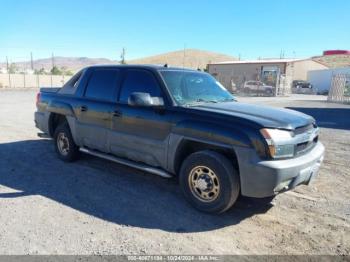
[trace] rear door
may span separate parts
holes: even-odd
[[[83,98],[79,100],[79,103],[77,107],[77,129],[81,144],[90,148],[99,150],[103,152],[108,152],[109,148],[108,143],[108,133],[111,127],[112,122],[112,114],[116,107],[116,104],[118,92],[118,86],[120,79],[120,70],[116,68],[110,68],[97,68],[93,70],[90,76],[83,95]]]
[[[115,114],[112,120],[112,128],[110,136],[110,151],[116,155],[136,161],[140,161],[153,166],[160,166],[166,169],[167,148],[171,127],[171,120],[166,108],[162,109],[151,107],[137,107],[128,105],[128,98],[132,92],[144,92],[148,93],[153,97],[161,97],[166,101],[165,97],[160,84],[160,80],[156,76],[154,72],[143,69],[127,69],[121,87],[118,105],[118,114]]]

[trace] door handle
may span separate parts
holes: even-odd
[[[113,117],[121,117],[121,115],[122,115],[120,111],[116,110],[112,112]]]
[[[87,106],[80,106],[80,111],[83,112],[87,111],[88,110]]]

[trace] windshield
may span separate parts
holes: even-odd
[[[183,105],[192,105],[200,103],[213,103],[231,101],[235,101],[235,98],[214,78],[208,74],[204,73],[196,72],[182,71],[178,70],[170,71],[161,71],[161,74],[172,96],[178,104]]]

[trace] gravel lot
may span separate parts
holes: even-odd
[[[203,214],[190,207],[181,195],[176,179],[165,179],[106,161],[85,155],[77,163],[65,164],[56,157],[51,140],[37,138],[38,130],[34,127],[33,116],[36,90],[20,90],[12,91],[0,90],[0,254],[307,254],[350,254],[350,106],[327,103],[324,97],[299,95],[285,98],[241,98],[240,101],[292,108],[313,115],[319,122],[321,129],[321,141],[326,145],[326,156],[318,178],[312,186],[300,186],[296,190],[278,195],[270,205],[261,200],[243,198],[227,213],[217,216]]]

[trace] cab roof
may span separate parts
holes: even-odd
[[[164,71],[165,70],[179,70],[184,71],[199,72],[196,70],[188,68],[174,67],[173,67],[166,65],[146,64],[129,64],[125,65],[115,64],[116,65],[110,64],[105,64],[107,65],[100,64],[102,65],[95,65],[86,67],[86,69],[89,68],[101,68],[99,67],[108,68],[134,68],[145,69],[160,70]]]

